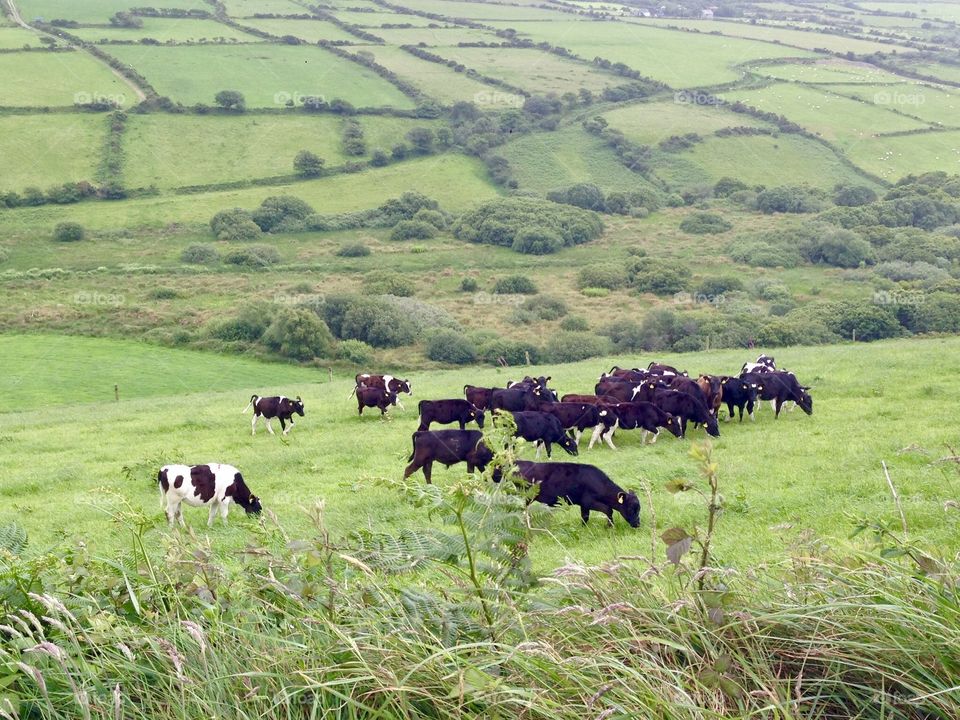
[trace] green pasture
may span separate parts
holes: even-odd
[[[812,57],[809,51],[752,40],[690,33],[625,22],[599,22],[560,20],[553,22],[490,22],[498,28],[512,28],[536,41],[544,41],[563,47],[588,60],[598,56],[614,62],[621,62],[640,72],[675,88],[704,87],[734,81],[743,75],[736,66],[755,60],[788,57]]]
[[[960,22],[960,5],[955,3],[937,2],[912,3],[902,2],[858,2],[858,6],[866,10],[882,11],[890,13],[913,13],[924,19],[941,19]]]
[[[644,144],[653,144],[671,136],[691,133],[706,136],[724,128],[741,126],[754,127],[772,127],[767,123],[745,114],[735,113],[726,108],[724,104],[709,105],[696,102],[697,97],[680,94],[676,98],[655,102],[641,102],[619,107],[602,115],[612,127],[621,131],[631,140]]]
[[[940,63],[928,62],[900,61],[900,64],[904,69],[924,75],[928,75],[934,77],[960,85],[960,66],[950,65]]]
[[[960,91],[956,90],[952,91],[914,82],[891,85],[829,85],[823,89],[876,105],[884,109],[892,109],[904,114],[918,117],[925,121],[955,127],[960,125]]]
[[[312,20],[271,18],[251,18],[243,21],[243,25],[258,29],[272,34],[276,36],[292,36],[311,43],[315,43],[321,40],[334,41],[349,41],[354,42],[359,39],[329,21],[316,19]]]
[[[340,141],[342,119],[329,115],[297,115],[292,116],[272,115],[224,116],[170,115],[131,115],[124,136],[125,162],[125,181],[131,188],[155,185],[160,188],[169,188],[217,183],[294,174],[293,161],[299,150],[308,150],[325,159],[328,166],[337,166],[345,160]]]
[[[107,23],[116,12],[128,10],[136,5],[136,0],[14,0],[22,18],[28,23],[37,18],[48,22],[54,19],[67,19],[83,23]],[[149,6],[161,8],[211,11],[210,5],[202,0],[152,0]]]
[[[845,152],[857,165],[881,177],[893,181],[907,174],[931,171],[960,172],[960,131],[925,132],[919,135],[889,136],[873,138],[852,146]]]
[[[38,47],[43,46],[39,39],[44,36],[37,33],[29,31],[19,27],[15,27],[0,25],[0,49],[10,49],[27,47]]]
[[[0,77],[4,78],[0,86],[0,106],[24,107],[71,106],[95,96],[107,96],[122,105],[128,105],[136,101],[133,90],[104,64],[82,51],[49,53],[45,52],[13,53],[0,53]]]
[[[343,22],[374,30],[373,34],[377,35],[376,31],[382,24],[409,24],[415,26],[426,26],[436,21],[416,15],[401,13],[393,13],[379,8],[375,11],[367,12],[337,9],[332,13]]]
[[[210,42],[223,40],[247,42],[261,42],[258,37],[240,31],[228,25],[211,20],[187,18],[161,18],[145,17],[141,28],[130,28],[107,25],[94,27],[89,26],[71,29],[70,33],[86,41],[98,43],[102,41],[140,42],[144,37],[163,42],[195,42],[206,41]]]
[[[283,15],[304,14],[306,10],[303,5],[291,0],[222,0],[227,12],[228,16],[236,18],[251,16],[258,13]]]
[[[93,182],[107,132],[107,121],[104,116],[78,113],[47,115],[0,115],[0,190],[22,191],[31,186],[46,189],[55,184],[84,180]]]
[[[415,0],[406,7],[423,12],[438,14],[448,18],[462,18],[482,21],[503,20],[564,20],[572,16],[560,11],[524,5],[501,4],[474,2],[459,2],[455,0]]]
[[[614,363],[645,364],[651,357],[621,357],[543,368],[407,371],[415,394],[384,422],[373,415],[358,417],[351,393],[352,372],[337,372],[331,384],[324,370],[305,370],[182,351],[166,351],[145,344],[30,335],[0,337],[0,356],[11,371],[1,381],[7,401],[0,419],[0,488],[7,520],[16,519],[31,534],[31,546],[39,550],[65,538],[83,541],[96,556],[117,551],[127,543],[126,531],[111,523],[109,514],[129,505],[156,520],[147,537],[166,532],[154,475],[162,462],[228,462],[240,468],[252,489],[294,537],[308,528],[304,510],[317,499],[325,499],[327,520],[336,536],[362,528],[391,531],[439,522],[398,499],[380,480],[398,478],[406,462],[420,398],[460,397],[464,382],[497,386],[522,373],[549,374],[560,392],[589,391],[599,374]],[[788,544],[810,533],[836,550],[845,548],[855,518],[900,520],[879,462],[886,461],[912,534],[949,552],[958,549],[955,520],[944,514],[943,503],[956,497],[956,480],[950,467],[933,464],[957,438],[949,404],[942,403],[943,382],[957,367],[958,339],[779,349],[775,356],[814,388],[814,414],[785,413],[776,421],[768,406],[758,410],[756,422],[721,423],[721,437],[713,441],[725,503],[717,550],[720,562],[736,566],[785,559]],[[634,531],[618,518],[612,530],[595,518],[584,528],[575,509],[558,507],[549,533],[530,549],[535,565],[544,569],[572,559],[596,564],[612,556],[646,553],[653,531],[702,523],[703,504],[690,494],[671,495],[663,487],[668,481],[696,476],[688,448],[704,434],[692,429],[687,441],[664,436],[655,445],[641,446],[637,432],[617,432],[618,450],[584,447],[578,461],[597,465],[624,486],[641,491],[644,525]],[[302,395],[306,411],[285,441],[262,430],[250,437],[250,414],[239,414],[252,393]],[[234,509],[228,526],[206,530],[204,510],[185,509],[189,527],[209,537],[218,555],[230,556],[248,543],[253,521]],[[764,348],[655,358],[696,371],[733,372]],[[451,483],[463,470],[434,468],[435,483]],[[120,385],[121,401],[112,400],[114,384]],[[525,446],[520,457],[532,458],[533,451]]]
[[[375,34],[385,40],[387,44],[397,46],[409,44],[416,45],[423,43],[429,46],[447,46],[456,45],[461,42],[493,42],[498,41],[493,33],[466,27],[447,26],[445,27],[377,28]]]
[[[750,71],[762,76],[777,78],[783,80],[811,83],[894,83],[903,81],[901,77],[865,63],[861,63],[833,58],[808,63],[803,62],[768,65],[764,64],[749,68]]]
[[[413,107],[412,101],[394,86],[368,69],[337,56],[319,47],[256,44],[232,46],[114,46],[110,53],[139,70],[160,93],[186,104],[200,103],[213,104],[216,93],[222,90],[238,90],[244,94],[247,104],[252,107],[279,107],[292,94],[322,95],[329,101],[339,97],[359,107],[376,106]]]

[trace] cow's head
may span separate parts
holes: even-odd
[[[762,384],[754,382],[741,382],[742,389],[746,394],[749,402],[756,402],[759,395],[763,388]]]
[[[245,512],[250,515],[255,515],[259,516],[262,512],[262,506],[260,500],[257,496],[251,494],[244,508]]]
[[[640,526],[640,513],[641,509],[640,502],[635,492],[631,491],[629,492],[619,492],[616,499],[617,504],[615,507],[621,514],[631,527],[636,528]]]
[[[569,432],[562,435],[561,439],[558,442],[561,448],[571,455],[576,456],[578,455],[578,445],[571,432]]]
[[[708,414],[707,419],[705,426],[707,434],[713,437],[719,437],[720,435],[718,423],[717,418],[713,415]]]
[[[484,426],[485,418],[485,414],[483,410],[479,410],[474,408],[470,410],[470,414],[472,418],[476,421],[478,427],[482,429]]]
[[[667,417],[664,423],[664,427],[675,436],[679,438],[683,436],[682,423],[680,418],[667,413]]]
[[[773,357],[765,355],[760,355],[757,360],[757,364],[765,366],[769,368],[775,368],[775,362]]]
[[[295,400],[290,401],[291,406],[291,410],[302,417],[304,416],[304,405],[302,400],[300,396],[297,396]]]
[[[807,391],[811,388],[806,386],[800,386],[800,396],[797,402],[798,406],[808,415],[812,415],[813,411],[813,398]]]

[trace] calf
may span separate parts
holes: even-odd
[[[742,422],[744,407],[747,406],[753,420],[752,409],[757,400],[758,386],[756,382],[750,382],[738,377],[725,378],[722,384],[722,398],[727,407],[728,413],[727,422],[734,418],[734,407],[739,410],[739,421]]]
[[[558,419],[565,430],[573,430],[575,442],[579,444],[580,437],[585,429],[599,427],[609,412],[591,403],[565,402],[556,403],[546,403],[541,406],[541,411],[554,416]]]
[[[404,393],[412,396],[412,391],[411,384],[409,380],[400,379],[388,374],[375,374],[364,373],[355,375],[355,387],[351,396],[362,386],[379,388],[395,394]],[[398,406],[401,410],[404,408],[398,397],[394,404]]]
[[[565,462],[545,463],[517,461],[516,468],[520,476],[538,489],[535,500],[550,506],[556,506],[560,500],[580,507],[582,523],[587,525],[591,509],[606,514],[609,526],[613,526],[613,510],[618,511],[631,527],[639,527],[641,506],[637,496],[633,491],[628,492],[612,481],[603,471],[592,465]]]
[[[382,416],[386,414],[387,410],[390,405],[397,405],[398,399],[396,392],[387,391],[381,388],[361,386],[355,389],[355,392],[358,403],[358,415],[362,415],[364,407],[375,407],[379,409]]]
[[[304,404],[299,396],[292,400],[284,396],[261,397],[253,394],[248,405],[242,412],[243,413],[252,406],[254,412],[251,425],[252,435],[255,435],[257,421],[262,418],[270,434],[274,434],[270,420],[275,417],[279,419],[283,435],[287,434],[294,424],[293,415],[297,414],[302,417],[304,416]],[[289,421],[291,428],[286,428],[285,421]]]
[[[651,402],[628,402],[603,407],[608,411],[602,438],[612,449],[616,449],[612,441],[613,434],[618,427],[627,430],[642,429],[642,442],[646,442],[647,433],[653,433],[654,438],[652,442],[656,441],[660,427],[666,428],[677,437],[682,437],[682,431],[680,419],[662,410]],[[599,436],[599,426],[594,432],[587,449],[591,449]]]
[[[482,410],[489,408],[491,395],[496,388],[492,388],[473,386],[468,384],[464,386],[464,394],[467,400],[475,407]]]
[[[432,466],[434,462],[439,462],[447,467],[463,462],[467,463],[467,470],[472,473],[476,467],[482,472],[493,459],[493,453],[484,442],[482,432],[475,430],[447,430],[431,431],[415,431],[412,436],[413,451],[403,475],[404,480],[421,468],[427,483],[431,483]]]
[[[182,513],[182,503],[194,506],[210,505],[207,527],[212,527],[217,513],[226,525],[230,501],[236,502],[247,514],[258,515],[263,511],[260,500],[249,491],[240,472],[234,466],[217,463],[191,466],[175,464],[164,465],[157,474],[161,498],[161,507],[165,509],[168,522],[172,526],[177,519],[181,526],[185,525]]]
[[[684,437],[688,422],[704,424],[709,435],[718,438],[720,434],[716,418],[710,415],[703,403],[690,395],[673,390],[659,390],[654,398],[654,403],[662,410],[680,418],[682,434]]]
[[[539,458],[541,445],[545,446],[547,457],[551,457],[552,444],[556,443],[569,454],[574,455],[579,454],[577,444],[573,437],[565,432],[561,422],[554,416],[543,412],[533,411],[511,412],[516,426],[515,436],[523,438],[534,443],[537,450],[536,458]]]
[[[484,411],[478,409],[467,400],[455,399],[446,399],[442,400],[421,400],[418,406],[420,424],[418,430],[423,431],[428,430],[431,423],[446,424],[457,422],[461,430],[465,430],[465,425],[469,422],[476,422],[478,427],[483,428],[485,417]]]

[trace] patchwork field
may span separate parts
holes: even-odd
[[[97,43],[103,41],[140,42],[142,38],[150,38],[162,42],[236,41],[247,42],[261,42],[257,37],[240,31],[230,26],[211,20],[180,18],[148,18],[143,18],[143,26],[139,28],[128,28],[112,26],[71,28],[70,33],[84,40]]]
[[[30,186],[46,189],[53,184],[85,180],[93,182],[98,164],[98,157],[106,137],[107,122],[102,116],[70,113],[49,116],[0,115],[0,191],[21,191]]]
[[[830,92],[840,94],[875,105],[884,109],[892,109],[904,114],[918,117],[925,121],[950,126],[960,125],[960,93],[916,83],[902,83],[890,85],[831,85],[824,88]]]
[[[369,70],[317,47],[257,44],[253,45],[226,46],[142,47],[122,46],[110,47],[111,54],[138,69],[159,92],[185,104],[203,103],[212,104],[216,93],[223,89],[240,90],[251,107],[280,107],[290,95],[322,95],[329,101],[339,97],[359,107],[374,106],[412,107],[413,103],[395,87]]]
[[[772,127],[767,123],[744,114],[735,113],[720,105],[707,105],[667,100],[656,102],[641,102],[618,108],[603,115],[612,127],[621,131],[630,139],[643,144],[654,144],[670,136],[694,133],[705,136],[723,128],[743,126],[750,127]]]
[[[677,88],[704,87],[729,82],[740,78],[743,73],[734,66],[761,58],[812,57],[809,51],[750,40],[686,33],[625,22],[597,22],[563,20],[549,23],[515,22],[491,22],[499,28],[512,28],[536,41],[546,41],[565,48],[586,59],[598,56],[614,62],[621,62],[645,75]]]
[[[933,77],[939,78],[945,81],[960,84],[960,65],[950,65],[935,63],[911,62],[901,62],[902,66],[906,69],[914,72]]]
[[[891,136],[872,139],[853,145],[848,149],[847,154],[859,166],[879,176],[892,181],[905,175],[916,172],[918,168],[956,173],[960,172],[960,131],[925,133],[921,135]]]
[[[4,25],[0,25],[0,49],[17,49],[25,47],[40,47],[44,44],[40,42],[41,35],[23,29],[19,27],[15,27]]]
[[[272,34],[281,37],[289,35],[311,43],[315,43],[321,40],[334,41],[357,41],[356,37],[330,22],[322,20],[295,20],[276,18],[258,18],[244,20],[243,25],[255,28]]]
[[[475,2],[460,2],[453,0],[417,0],[409,6],[419,11],[437,14],[450,18],[463,18],[483,21],[496,20],[564,20],[574,16],[563,12],[524,5],[498,4],[491,4]]]
[[[903,82],[901,77],[865,63],[859,63],[832,58],[808,63],[795,63],[772,65],[760,65],[749,68],[751,72],[764,76],[785,80],[809,83],[874,83]]]
[[[265,14],[276,14],[280,15],[303,14],[305,10],[304,6],[290,0],[222,0],[229,16],[239,18],[250,16],[258,13]]]
[[[390,45],[418,45],[423,43],[429,46],[452,46],[462,42],[492,42],[497,41],[496,35],[490,32],[463,27],[446,27],[382,28],[377,28],[376,35],[382,38]]]
[[[108,96],[122,105],[128,105],[136,99],[130,87],[99,62],[85,52],[74,51],[50,53],[42,52],[18,53],[0,53],[0,77],[4,78],[0,88],[0,106],[16,107],[71,106],[78,101],[87,101],[94,96]]]
[[[960,22],[960,5],[952,3],[932,2],[925,2],[921,4],[900,2],[857,2],[858,6],[866,10],[883,11],[889,13],[914,13],[926,18],[937,18]]]
[[[21,16],[26,22],[36,19],[48,21],[59,18],[72,20],[82,23],[107,23],[116,12],[130,10],[132,0],[15,0]],[[202,0],[153,0],[151,6],[160,8],[210,11],[210,5]]]
[[[334,11],[334,15],[343,22],[374,30],[385,24],[409,24],[415,26],[425,26],[436,21],[417,15],[387,12],[380,8],[376,12],[363,12],[338,9]]]

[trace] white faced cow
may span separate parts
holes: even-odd
[[[183,527],[182,503],[194,506],[210,505],[208,528],[212,526],[217,513],[226,525],[230,502],[235,502],[249,514],[258,515],[263,511],[260,500],[249,491],[240,472],[234,466],[218,463],[209,463],[193,466],[174,464],[163,466],[157,474],[161,497],[161,505],[165,510],[168,521],[171,526],[178,520]]]
[[[294,424],[293,415],[297,414],[302,417],[304,416],[304,405],[299,395],[295,400],[282,396],[262,397],[253,395],[248,406],[241,412],[243,413],[252,406],[254,413],[251,425],[253,435],[255,435],[257,421],[262,418],[270,434],[274,434],[271,424],[271,419],[275,417],[279,419],[283,435],[287,435]],[[289,421],[290,427],[286,427],[285,421]]]

